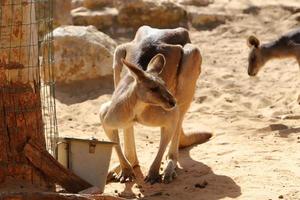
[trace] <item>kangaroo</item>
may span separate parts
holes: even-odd
[[[121,163],[108,174],[121,182],[132,181],[134,174],[133,167],[138,166],[138,160],[135,147],[133,126],[135,122],[148,126],[157,127],[161,127],[161,138],[158,152],[153,162],[145,179],[146,182],[154,183],[160,182],[162,178],[164,183],[170,183],[176,175],[175,169],[176,169],[178,157],[178,149],[207,141],[213,135],[210,133],[184,133],[182,127],[183,118],[193,99],[196,86],[196,82],[200,74],[202,58],[199,49],[190,43],[189,35],[187,30],[183,28],[169,29],[157,29],[146,26],[142,26],[138,30],[133,41],[118,46],[115,51],[113,65],[115,90],[110,101],[103,104],[100,109],[100,117],[103,128],[109,139],[114,142],[119,143],[115,147],[120,162]],[[162,177],[159,172],[162,158],[167,147],[171,141],[168,153],[166,167]],[[124,155],[120,146],[119,141],[118,129],[124,129]],[[128,72],[121,78],[122,66],[126,66]]]
[[[300,29],[298,29],[285,34],[274,41],[260,45],[260,41],[254,36],[250,36],[247,41],[248,45],[251,49],[248,59],[248,72],[249,76],[255,76],[264,65],[268,61],[274,58],[281,58],[292,57],[296,58],[300,67]]]

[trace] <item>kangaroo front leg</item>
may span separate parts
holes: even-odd
[[[121,183],[125,182],[130,181],[135,177],[133,169],[129,162],[124,155],[120,146],[120,144],[118,130],[116,130],[105,128],[105,126],[103,126],[104,130],[108,137],[112,142],[116,142],[117,144],[115,147],[116,152],[119,159],[120,163],[121,170],[119,174],[115,174],[115,179],[120,181]]]
[[[169,149],[168,156],[167,165],[164,171],[163,182],[166,183],[170,183],[177,175],[175,171],[177,166],[178,157],[178,153],[180,137],[182,124],[183,118],[181,117],[178,122],[176,126],[176,129],[171,141],[171,143]]]
[[[100,119],[102,123],[102,128],[103,126],[104,131],[109,139],[113,142],[117,143],[117,145],[115,147],[120,164],[121,168],[121,172],[115,178],[121,182],[130,181],[134,178],[134,174],[133,169],[128,161],[125,157],[122,151],[120,146],[120,142],[119,137],[118,130],[107,126],[106,122],[104,120],[108,112],[108,110],[111,104],[111,102],[110,101],[103,104],[102,105],[100,109]]]
[[[137,156],[136,149],[134,133],[134,128],[132,127],[128,127],[130,128],[124,129],[124,152],[127,159],[130,163],[132,167],[138,166],[139,164]]]
[[[161,181],[161,176],[159,175],[159,171],[163,155],[171,139],[174,132],[174,128],[171,126],[167,126],[169,127],[162,127],[161,130],[161,138],[159,148],[159,150],[156,157],[155,158],[145,179],[146,182],[150,182],[152,184],[156,183]]]
[[[125,156],[130,163],[133,168],[139,165],[138,158],[137,158],[135,142],[134,133],[134,128],[132,127],[128,127],[130,128],[124,129],[124,150]],[[115,179],[115,174],[119,174],[121,172],[121,168],[120,164],[117,164],[110,170],[107,177],[107,181],[110,181]]]

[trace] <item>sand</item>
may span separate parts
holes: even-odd
[[[146,173],[157,152],[159,140],[159,129],[144,127],[140,125],[135,126],[137,150],[141,168],[135,170],[138,177],[135,182],[126,184],[112,183],[106,185],[105,193],[131,198],[144,197],[144,199],[170,199],[174,200],[189,199],[201,200],[236,199],[248,200],[291,199],[295,200],[300,199],[300,136],[300,106],[297,101],[300,90],[299,64],[293,59],[274,60],[267,63],[257,77],[251,78],[247,75],[247,57],[249,50],[246,44],[246,38],[251,34],[256,34],[262,41],[270,41],[279,35],[300,25],[299,14],[300,4],[299,0],[271,1],[250,0],[234,1],[216,0],[212,7],[229,13],[232,19],[212,30],[191,30],[192,42],[200,47],[203,58],[202,73],[197,83],[197,88],[194,101],[185,118],[184,125],[185,129],[202,129],[213,131],[214,137],[207,143],[180,150],[178,176],[170,185],[160,184],[151,185],[143,183],[143,177]],[[57,112],[60,136],[73,136],[81,138],[106,138],[101,127],[98,116],[98,111],[101,104],[109,99],[113,89],[110,84],[111,80],[107,79],[103,82],[94,80],[88,83],[66,87],[58,87],[57,94]],[[117,163],[117,155],[113,154],[111,165]]]

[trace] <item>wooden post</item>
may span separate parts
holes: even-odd
[[[46,175],[47,175],[52,182],[58,183],[67,190],[67,191],[76,193],[92,186],[92,185],[83,180],[65,168],[61,165],[44,149],[39,147],[39,145],[33,143],[33,141],[29,141],[26,145],[24,149],[25,156],[29,159],[32,164]]]
[[[35,1],[29,0],[0,0],[1,9],[0,16],[0,96],[0,200],[2,192],[6,192],[11,190],[16,191],[29,187],[30,188],[49,191],[54,190],[56,182],[71,192],[78,192],[92,186],[66,169],[65,169],[47,152],[44,133],[40,93],[40,77],[38,63],[38,32],[36,24],[35,7]],[[25,192],[24,198],[27,196]]]
[[[49,193],[36,192],[34,193],[25,193],[27,194],[22,193],[10,194],[8,193],[4,195],[0,196],[0,200],[125,200],[125,199],[117,197],[115,197],[104,195],[79,195],[69,194]]]
[[[38,187],[46,189],[54,188],[53,185],[45,175],[32,165],[28,161],[24,154],[24,148],[29,139],[34,141],[44,148],[46,148],[43,127],[41,101],[39,90],[38,51],[38,41],[35,12],[34,1],[24,0],[17,1],[11,0],[1,0],[0,4],[2,13],[1,17],[0,40],[0,182],[30,183]]]

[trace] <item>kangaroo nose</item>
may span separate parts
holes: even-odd
[[[170,100],[169,103],[170,106],[173,107],[177,104],[176,103],[174,100]]]
[[[257,70],[255,70],[249,66],[248,69],[248,75],[251,76],[256,76],[257,72]]]

